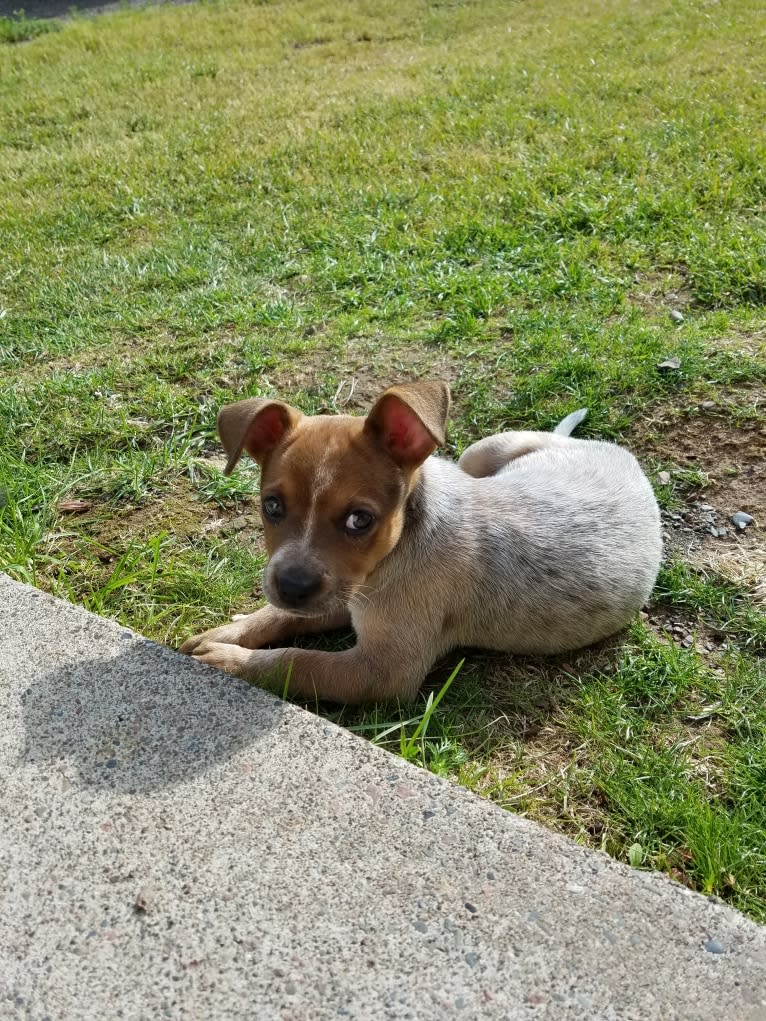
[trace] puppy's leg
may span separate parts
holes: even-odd
[[[469,475],[479,478],[495,475],[510,462],[532,452],[547,448],[558,447],[570,441],[567,437],[547,432],[529,431],[513,431],[494,435],[481,440],[467,448],[458,461],[458,466]]]
[[[252,649],[281,642],[297,635],[323,632],[350,625],[350,614],[347,608],[341,608],[333,613],[317,617],[300,616],[268,604],[242,619],[205,632],[190,638],[182,645],[179,651],[186,654],[193,654],[203,644],[218,643]]]
[[[291,648],[249,650],[236,645],[207,642],[197,647],[194,653],[195,658],[234,675],[281,693],[286,687],[290,695],[298,698],[326,700],[352,704],[397,698],[404,702],[414,700],[425,673],[420,664],[404,663],[391,655],[391,649],[370,649],[358,645],[349,650],[334,652]]]

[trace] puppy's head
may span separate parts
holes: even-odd
[[[218,415],[218,430],[228,457],[225,473],[231,473],[244,451],[261,465],[261,512],[270,560],[264,575],[264,591],[271,604],[299,613],[313,616],[334,611],[362,587],[383,558],[397,545],[404,522],[406,500],[416,480],[419,467],[443,440],[449,406],[449,390],[445,382],[427,382],[394,386],[383,393],[365,419],[348,416],[306,416],[281,401],[252,399],[225,406]]]

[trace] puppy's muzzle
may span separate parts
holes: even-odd
[[[274,573],[273,581],[280,602],[284,607],[299,610],[307,607],[320,592],[323,580],[321,574],[298,565],[292,565],[284,568]]]

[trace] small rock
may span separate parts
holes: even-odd
[[[725,947],[716,939],[710,939],[704,943],[704,949],[708,952],[714,954],[725,954]]]
[[[684,322],[684,316],[680,311],[676,309],[672,309],[669,314],[672,321],[679,324]]]
[[[147,887],[142,887],[138,892],[134,904],[135,910],[140,913],[147,913],[153,910],[156,906],[156,896],[154,892]]]
[[[741,511],[736,511],[731,517],[731,521],[734,523],[738,530],[743,530],[754,521],[753,517],[745,512]]]
[[[704,401],[700,403],[700,409],[708,411],[713,409],[717,406],[715,401],[709,400]]]
[[[708,504],[701,504],[697,506],[699,510],[707,512],[712,511],[714,510],[713,506]]]
[[[670,472],[666,471],[660,471],[657,476],[657,479],[660,485],[667,485],[671,482],[671,477]]]
[[[717,528],[713,526],[709,526],[708,531],[712,536],[717,538],[719,533]]]
[[[675,356],[673,356],[659,363],[657,367],[660,371],[678,370],[681,366],[681,362],[679,358]]]

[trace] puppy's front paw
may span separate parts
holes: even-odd
[[[182,654],[196,654],[196,650],[205,644],[212,642],[227,644],[236,646],[240,645],[243,634],[243,630],[239,622],[234,622],[207,631],[191,637],[182,644],[179,650]]]
[[[252,656],[252,652],[240,646],[212,640],[202,634],[192,652],[193,658],[237,677],[245,677],[247,660]],[[183,646],[181,651],[185,651]]]
[[[196,648],[192,655],[195,660],[205,663],[229,674],[250,682],[255,682],[261,687],[277,692],[283,691],[285,683],[285,674],[282,659],[288,650],[283,649],[267,650],[251,650],[240,646],[207,640]]]

